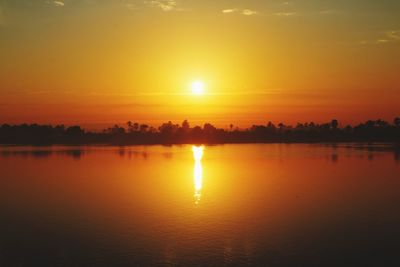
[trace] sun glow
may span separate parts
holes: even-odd
[[[204,93],[204,88],[205,86],[203,82],[201,81],[194,81],[193,83],[192,81],[191,88],[192,94],[197,95],[203,95]]]

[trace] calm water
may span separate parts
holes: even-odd
[[[400,154],[384,149],[373,150],[360,147],[309,145],[225,145],[200,148],[190,146],[96,147],[56,147],[50,148],[0,147],[0,266],[243,266],[400,266]]]

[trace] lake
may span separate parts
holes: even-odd
[[[121,147],[99,146],[75,147],[13,147],[5,146],[0,148],[0,266],[400,266],[399,248],[400,240],[400,154],[383,145],[370,147],[365,145],[250,144],[196,147],[190,146],[141,146]]]

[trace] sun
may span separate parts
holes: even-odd
[[[204,88],[205,86],[203,82],[201,81],[195,81],[191,83],[191,90],[193,95],[203,95],[204,93]]]

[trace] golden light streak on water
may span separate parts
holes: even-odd
[[[194,177],[194,187],[195,191],[194,196],[196,206],[200,201],[201,197],[201,193],[203,182],[203,175],[201,159],[202,159],[204,151],[204,146],[192,146],[193,156],[195,161],[193,177]]]

